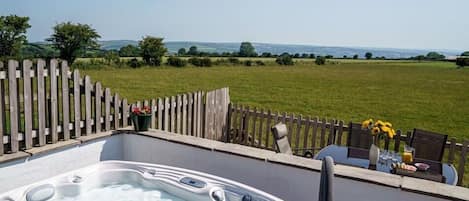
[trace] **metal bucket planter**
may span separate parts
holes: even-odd
[[[151,115],[132,115],[132,120],[134,127],[135,131],[148,131],[148,129],[150,125],[151,119]]]

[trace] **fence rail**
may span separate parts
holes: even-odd
[[[288,139],[291,145],[293,153],[296,155],[304,156],[309,153],[313,155],[319,150],[330,144],[346,145],[349,128],[348,124],[341,120],[330,119],[306,116],[275,112],[271,110],[259,109],[255,108],[251,109],[249,106],[230,104],[228,116],[228,128],[224,140],[228,142],[276,151],[277,149],[272,135],[270,129],[274,124],[281,122],[287,125],[288,131]],[[458,185],[462,185],[467,158],[467,153],[469,141],[465,140],[463,144],[456,143],[456,138],[451,138],[446,144],[446,163],[454,164],[458,173]],[[402,149],[404,144],[408,144],[410,141],[411,131],[405,134],[398,130],[394,139],[385,139],[378,142],[386,149],[392,149],[397,152]]]

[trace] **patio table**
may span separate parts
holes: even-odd
[[[391,167],[392,161],[381,161],[375,166],[370,166],[368,157],[369,153],[369,150],[359,148],[343,146],[333,145],[329,145],[320,150],[315,156],[314,159],[321,160],[327,156],[331,156],[336,164],[339,164],[374,170],[383,172],[392,173],[392,169]],[[456,185],[458,179],[457,172],[454,166],[450,164],[434,161],[430,161],[422,159],[414,158],[414,163],[422,162],[430,165],[430,169],[424,172],[416,171],[418,172],[405,174],[405,176],[415,177],[425,179],[425,177],[430,178],[437,178],[442,176],[446,184]],[[401,162],[401,158],[397,156],[398,162]]]

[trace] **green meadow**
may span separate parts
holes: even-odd
[[[188,67],[178,68],[165,66],[159,67],[123,68],[103,67],[99,69],[87,69],[82,73],[90,75],[93,81],[99,81],[130,101],[162,97],[200,90],[206,91],[223,87],[229,87],[232,102],[258,108],[271,109],[275,111],[292,113],[308,116],[358,122],[368,118],[379,119],[392,122],[395,128],[405,131],[415,128],[426,129],[456,137],[459,142],[469,135],[469,125],[467,121],[469,114],[469,69],[456,69],[455,63],[443,62],[429,62],[362,60],[332,60],[332,64],[317,66],[311,59],[298,59],[296,66],[278,66],[272,60],[264,59],[267,65],[252,67],[240,66]]]

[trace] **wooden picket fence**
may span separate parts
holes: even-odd
[[[205,93],[201,91],[190,93],[180,94],[175,96],[160,98],[149,100],[137,101],[131,108],[135,107],[150,106],[153,112],[151,116],[151,128],[158,129],[169,132],[181,134],[216,140],[222,140],[222,134],[226,132],[226,120],[229,102],[229,88],[222,88]]]
[[[121,100],[117,93],[112,96],[110,88],[103,88],[100,82],[92,84],[89,76],[80,77],[79,70],[70,71],[66,61],[51,60],[48,66],[44,60],[39,59],[34,63],[29,60],[24,60],[21,64],[13,59],[9,61],[6,69],[0,61],[0,94],[1,98],[0,103],[0,143],[5,146],[0,146],[0,155],[7,154],[29,149],[38,146],[42,146],[80,137],[128,126],[128,106],[126,98]]]
[[[291,145],[293,153],[300,156],[312,157],[318,151],[328,145],[334,144],[341,145],[346,145],[349,123],[341,120],[330,119],[306,116],[275,112],[271,110],[259,109],[241,105],[231,104],[229,106],[227,123],[229,128],[225,134],[224,139],[225,142],[235,143],[275,151],[277,150],[270,128],[274,125],[281,122],[287,125],[288,133],[288,139]],[[446,145],[446,162],[455,166],[458,173],[458,185],[463,185],[464,170],[467,164],[467,153],[469,144],[469,140],[465,140],[463,144],[456,143],[456,138],[450,138]],[[385,149],[390,149],[396,151],[402,150],[404,145],[410,143],[411,132],[403,133],[398,129],[396,135],[392,140],[386,139],[379,142]]]
[[[112,95],[110,88],[103,88],[100,82],[92,83],[89,76],[81,77],[78,70],[70,71],[66,61],[51,60],[48,64],[43,60],[39,59],[35,62],[24,60],[21,64],[17,61],[11,59],[6,66],[0,61],[0,146],[0,158],[4,155],[12,154],[33,148],[68,140],[126,127],[130,125],[129,119],[131,106],[125,98],[123,99],[116,93]],[[223,88],[205,93],[200,91],[181,95],[148,101],[143,101],[143,105],[152,105],[152,116],[151,127],[157,129],[178,133],[219,140],[226,129],[226,117],[229,101],[229,88]],[[133,107],[142,106],[140,102],[136,102]]]

